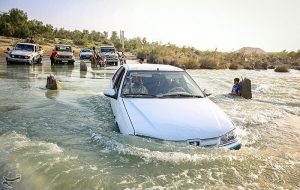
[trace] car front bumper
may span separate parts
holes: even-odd
[[[8,63],[9,62],[22,63],[27,63],[31,64],[32,62],[32,60],[31,59],[27,59],[15,58],[9,57],[11,58],[7,58]]]
[[[106,61],[109,63],[116,62],[118,62],[118,58],[116,56],[115,58],[111,57],[106,57]]]
[[[90,55],[80,55],[80,57],[79,55],[80,59],[91,59],[92,56]]]
[[[75,59],[71,58],[60,58],[58,57],[54,60],[61,62],[75,62]]]
[[[222,146],[218,146],[221,148],[223,148],[233,150],[239,150],[241,147],[241,143],[239,140],[233,143]]]

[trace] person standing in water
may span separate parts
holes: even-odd
[[[51,62],[51,66],[53,66],[54,65],[56,60],[55,60],[58,55],[58,52],[54,49],[53,48],[50,58]]]
[[[230,94],[231,95],[241,96],[241,86],[239,84],[239,80],[240,82],[239,78],[235,78],[234,80],[234,84],[232,88],[232,90]]]
[[[5,54],[7,64],[8,62],[8,58],[11,56],[11,52],[10,48],[7,48]]]

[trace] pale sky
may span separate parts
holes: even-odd
[[[130,38],[138,36],[142,37],[146,37],[148,41],[159,41],[163,43],[172,43],[181,46],[193,46],[201,50],[213,50],[217,48],[221,51],[229,51],[236,50],[244,46],[257,47],[261,48],[266,51],[296,50],[300,49],[300,0],[0,0],[0,11],[7,11],[13,8],[18,8],[27,12],[29,19],[36,19],[52,25],[55,27],[63,27],[66,29],[84,29],[102,31],[125,30],[125,37]]]

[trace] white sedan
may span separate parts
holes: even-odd
[[[91,50],[86,48],[84,49],[82,49],[79,54],[79,58],[82,59],[91,59],[92,55],[93,55]]]
[[[222,147],[230,149],[239,149],[241,144],[235,133],[235,126],[226,114],[214,103],[207,98],[208,94],[201,90],[188,73],[179,68],[167,65],[151,64],[125,64],[116,71],[112,78],[112,85],[110,89],[105,89],[103,94],[111,98],[111,107],[115,117],[115,121],[121,133],[153,138],[170,141],[182,141],[187,142],[187,144],[204,147]]]

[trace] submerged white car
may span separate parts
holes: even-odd
[[[104,95],[110,97],[112,110],[115,117],[115,121],[121,133],[153,138],[170,141],[183,141],[190,145],[205,147],[222,147],[230,149],[239,149],[241,144],[235,133],[235,126],[226,114],[214,103],[207,98],[208,95],[203,91],[198,86],[186,71],[176,67],[167,65],[151,64],[125,64],[118,69],[112,78],[112,88],[104,90]]]

